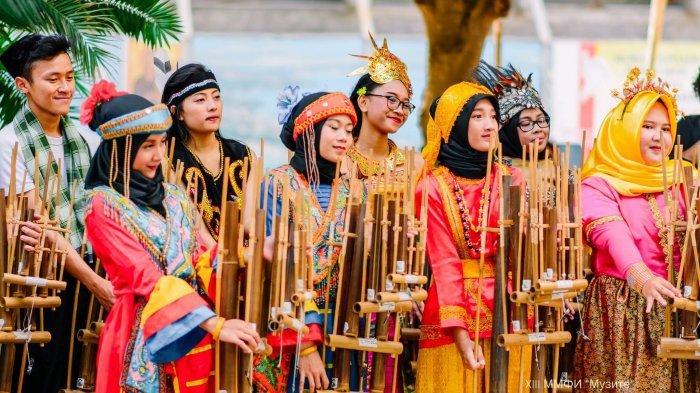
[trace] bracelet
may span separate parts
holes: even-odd
[[[315,345],[313,345],[309,347],[300,351],[300,357],[305,357],[312,354],[317,352],[317,349]]]
[[[225,318],[219,317],[216,325],[212,334],[214,342],[219,340],[219,336],[226,320]]]
[[[637,292],[641,293],[644,286],[647,282],[655,277],[649,268],[643,263],[634,263],[628,270],[627,274],[628,282],[631,288]]]

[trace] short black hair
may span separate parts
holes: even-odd
[[[68,54],[71,47],[71,45],[67,38],[61,35],[51,35],[31,34],[20,39],[8,47],[6,51],[0,56],[0,61],[13,78],[22,77],[31,81],[31,67],[35,62],[43,60],[50,60],[63,53]]]
[[[373,81],[369,73],[366,73],[360,77],[355,86],[351,92],[349,98],[352,103],[357,115],[357,121],[353,130],[353,136],[356,140],[359,136],[362,124],[362,112],[359,107],[358,101],[359,97],[358,91],[364,87],[366,90],[363,94],[371,93],[382,84]]]
[[[693,87],[696,97],[700,99],[700,68],[698,71],[698,75],[697,75],[695,80],[693,84]]]

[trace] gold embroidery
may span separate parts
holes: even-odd
[[[467,316],[465,308],[460,306],[442,306],[439,310],[439,317],[441,321],[449,319],[457,319],[465,322]]]
[[[590,235],[593,230],[598,226],[607,223],[617,221],[624,221],[622,217],[618,215],[611,215],[607,216],[604,216],[596,219],[590,222],[585,228],[585,235],[586,239],[590,244]]]
[[[673,254],[673,244],[669,239],[670,232],[661,214],[656,198],[650,194],[645,194],[645,197],[648,203],[658,231],[659,239],[659,243],[663,251],[667,265],[667,266],[671,266]],[[680,209],[678,212],[678,216],[680,216]]]
[[[443,337],[442,328],[438,325],[420,325],[420,340],[436,340]]]
[[[462,262],[463,279],[479,279],[479,260],[475,259],[463,259]],[[491,278],[495,277],[495,269],[493,263],[490,259],[486,259],[484,263],[483,270],[483,278]]]
[[[168,130],[172,124],[172,117],[170,116],[166,105],[161,103],[146,109],[113,119],[101,125],[99,129],[102,134],[103,139],[108,140],[127,135],[161,130],[162,131]],[[159,111],[163,111],[167,113],[162,123],[154,124],[143,124],[134,126],[119,130],[114,131],[112,130],[125,124],[142,118]]]
[[[236,197],[236,201],[241,208],[242,206],[242,199],[243,193],[241,187],[240,188],[237,181],[237,177],[242,181],[244,177],[243,168],[243,161],[239,160],[231,164],[228,171],[229,181],[233,189],[234,193]],[[238,169],[238,177],[234,172]]]
[[[454,192],[446,177],[448,170],[444,167],[439,167],[432,172],[438,183],[441,197],[453,238],[456,244],[458,253],[461,259],[468,259],[468,248],[466,236],[469,236],[464,231],[458,205],[454,197]]]
[[[191,191],[197,191],[195,188],[195,184],[197,184],[196,188],[201,189],[201,197],[197,203],[198,210],[201,211],[202,218],[212,236],[217,237],[218,227],[218,223],[214,222],[215,215],[220,215],[220,208],[213,206],[207,192],[206,181],[204,175],[198,168],[193,166],[187,169],[185,173],[185,179],[188,192]]]
[[[481,310],[481,315],[479,319],[479,333],[480,337],[484,332],[490,332],[492,328],[492,310],[487,306],[483,297],[483,289],[480,304],[481,307],[477,311]],[[478,300],[479,294],[479,278],[475,279],[465,279],[464,282],[465,292],[468,298],[472,300],[475,304],[479,304]],[[470,333],[476,333],[476,317],[473,318],[469,316],[466,319],[467,328]]]

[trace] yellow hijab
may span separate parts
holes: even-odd
[[[442,142],[447,142],[454,124],[466,103],[474,96],[478,94],[493,95],[485,86],[469,82],[460,82],[449,87],[441,96],[436,109],[434,118],[429,116],[426,134],[426,143],[422,151],[424,159],[424,170],[429,170],[435,167]]]
[[[652,106],[657,102],[663,103],[667,109],[671,126],[672,141],[676,136],[676,110],[672,98],[667,95],[648,90],[639,91],[629,102],[622,101],[610,111],[602,123],[600,131],[595,141],[592,149],[582,169],[582,179],[592,176],[598,176],[603,178],[619,193],[626,196],[632,196],[647,193],[663,192],[663,177],[665,171],[667,186],[670,186],[673,179],[673,162],[669,160],[659,165],[648,165],[643,160],[640,146],[641,140],[641,128],[646,117]]]

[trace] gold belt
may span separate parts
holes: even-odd
[[[468,259],[461,259],[462,263],[463,279],[479,279],[479,260],[467,258]],[[490,259],[485,259],[483,267],[483,278],[495,278],[495,271],[493,263]]]

